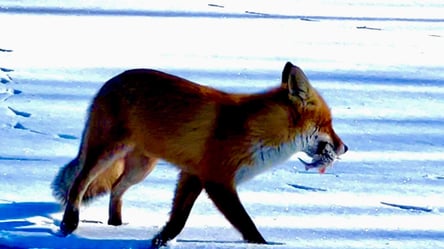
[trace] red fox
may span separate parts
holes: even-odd
[[[288,61],[283,70],[281,84],[274,88],[257,94],[232,94],[194,83],[182,78],[150,69],[137,69],[126,71],[109,80],[99,91],[92,102],[77,157],[61,169],[52,184],[53,193],[66,207],[60,227],[62,234],[66,236],[77,228],[79,221],[79,205],[83,202],[110,191],[109,217],[108,225],[121,225],[122,196],[128,188],[144,179],[153,169],[158,159],[162,159],[178,167],[180,171],[169,220],[160,232],[152,240],[152,248],[163,246],[180,233],[184,226],[196,199],[203,190],[227,219],[241,234],[245,241],[252,243],[266,243],[241,203],[236,190],[236,186],[271,167],[283,162],[300,150],[312,158],[312,162],[304,162],[306,169],[317,168],[322,172],[340,156],[347,151],[347,147],[333,130],[331,113],[325,101],[311,85],[301,69]]]

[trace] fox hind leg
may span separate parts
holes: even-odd
[[[125,156],[128,152],[132,150],[132,146],[121,143],[114,143],[113,145],[107,148],[103,146],[97,146],[93,148],[90,146],[84,158],[82,169],[76,177],[69,191],[67,203],[61,224],[60,225],[61,232],[65,235],[72,233],[77,228],[79,220],[79,207],[84,194],[90,184],[98,175],[109,167],[112,166],[115,161]]]
[[[151,173],[155,166],[157,159],[148,157],[144,155],[140,150],[135,149],[127,154],[124,159],[124,169],[123,173],[116,182],[113,186],[111,191],[109,207],[109,217],[108,224],[111,225],[117,226],[122,224],[121,210],[122,208],[122,197],[125,192],[132,186],[140,182],[145,179],[147,175]]]

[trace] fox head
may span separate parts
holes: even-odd
[[[282,74],[282,87],[288,89],[289,98],[293,105],[297,107],[300,116],[298,126],[302,128],[302,142],[302,151],[312,158],[312,162],[306,162],[301,159],[299,159],[305,166],[306,170],[313,168],[317,168],[319,172],[324,173],[327,167],[331,165],[339,156],[345,153],[348,149],[333,129],[331,112],[327,104],[317,91],[312,87],[303,71],[298,67],[287,61]]]

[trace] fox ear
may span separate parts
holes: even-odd
[[[291,96],[297,97],[304,102],[309,98],[310,89],[311,87],[307,77],[302,70],[298,67],[289,62],[287,62],[282,73],[282,87],[287,88]]]

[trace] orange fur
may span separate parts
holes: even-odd
[[[153,169],[157,159],[163,159],[178,167],[181,171],[169,222],[153,241],[154,248],[163,245],[178,234],[183,227],[193,204],[202,189],[206,191],[217,207],[242,234],[246,241],[258,243],[265,242],[242,206],[235,190],[237,184],[286,159],[298,151],[304,151],[316,158],[320,158],[313,167],[325,167],[331,164],[336,157],[345,152],[347,148],[333,130],[330,111],[324,100],[311,86],[302,70],[288,62],[283,71],[282,85],[264,92],[253,94],[230,94],[171,75],[154,70],[138,69],[127,71],[108,81],[100,90],[92,102],[79,153],[76,159],[63,168],[53,183],[54,194],[67,204],[61,228],[67,235],[78,226],[78,210],[82,199],[88,199],[111,190],[109,225],[121,225],[121,197],[128,188],[144,179]],[[318,141],[321,137],[325,140],[322,144]]]

